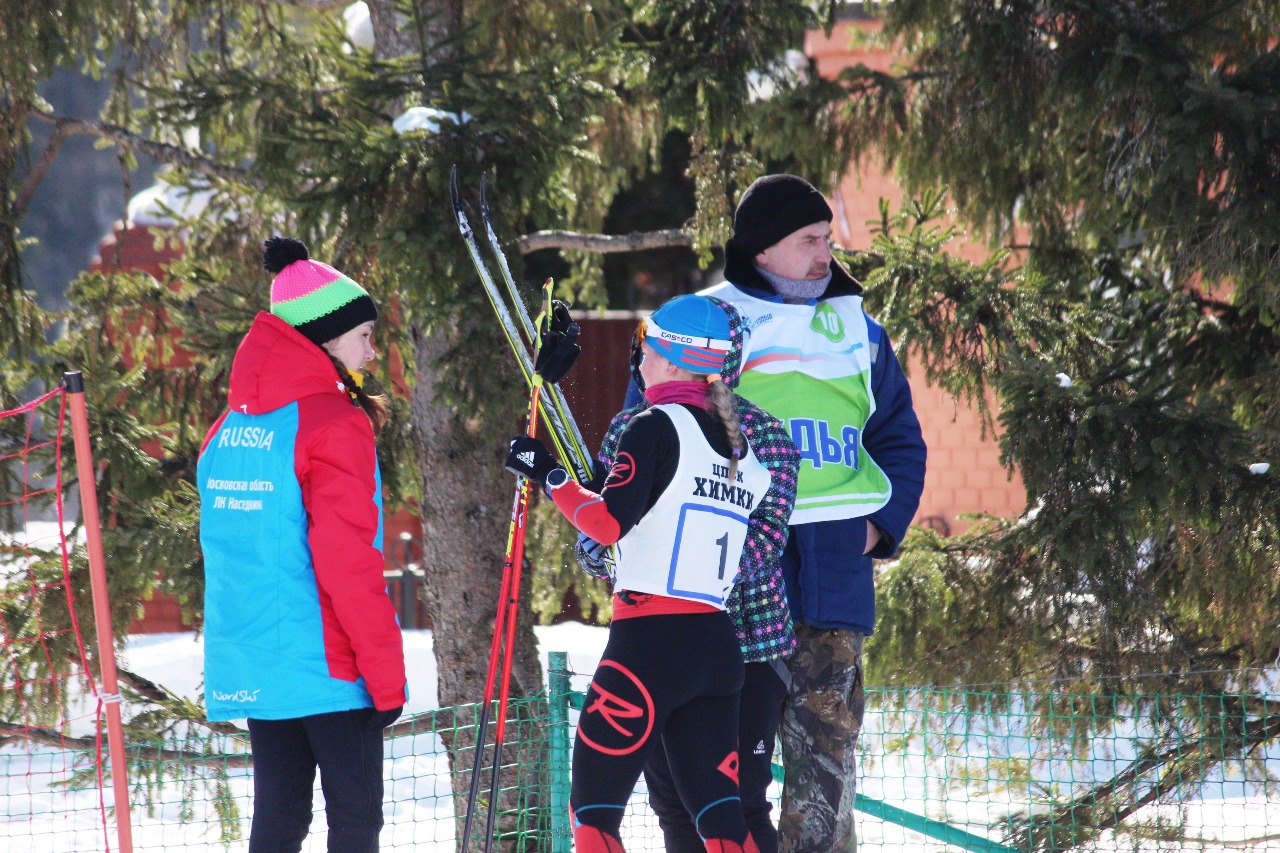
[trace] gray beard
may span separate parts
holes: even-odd
[[[757,267],[758,271],[774,288],[786,304],[799,304],[821,297],[827,288],[832,278],[830,269],[823,278],[810,280],[806,279],[798,280],[786,278]]]

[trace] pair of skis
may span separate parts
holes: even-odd
[[[458,185],[457,167],[453,166],[450,177],[450,191],[454,215],[469,254],[530,390],[535,386],[534,358],[538,336],[519,291],[491,221],[486,193],[486,180],[482,174],[480,185],[480,207],[486,240],[500,272],[505,291],[500,290],[486,264],[463,204]],[[557,385],[549,385],[542,389],[547,398],[540,410],[559,459],[580,483],[590,482],[593,472],[592,455],[582,436],[561,390]]]
[[[540,339],[552,315],[550,279],[542,287],[542,310],[535,322],[528,316],[491,222],[483,177],[481,183],[481,211],[489,247],[497,261],[507,293],[501,292],[485,264],[460,197],[456,165],[450,174],[450,189],[454,212],[461,235],[531,391],[525,433],[535,438],[540,415],[545,421],[561,461],[581,483],[591,479],[591,458],[563,395],[557,385],[545,383],[535,370]],[[513,505],[483,700],[478,719],[473,768],[460,850],[468,852],[475,816],[486,735],[501,658],[501,676],[494,730],[494,751],[483,850],[491,850],[498,803],[502,751],[504,747],[510,677],[531,481],[520,477]],[[506,303],[508,298],[515,309],[514,315]]]

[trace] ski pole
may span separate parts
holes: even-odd
[[[522,527],[522,519],[527,499],[527,482],[522,479],[517,488],[512,507],[493,634],[488,662],[484,695],[478,718],[475,752],[470,782],[470,789],[460,850],[465,853],[469,848],[479,790],[485,740],[499,669],[500,656],[509,659],[511,655],[510,642],[506,640],[508,618],[518,597],[519,583],[519,562],[512,560],[516,550],[515,536]],[[495,742],[494,773],[497,774],[500,760],[498,747]],[[531,394],[531,411],[535,410],[533,400],[538,393],[537,385]],[[495,805],[491,795],[489,806],[491,815]],[[534,431],[526,427],[526,433],[532,435]],[[505,702],[506,689],[500,704]]]
[[[501,766],[501,757],[504,744],[509,699],[510,675],[512,666],[518,608],[519,583],[521,578],[528,507],[531,481],[522,477],[517,494],[518,511],[507,559],[504,566],[510,564],[512,581],[507,602],[508,611],[504,620],[505,634],[503,664],[495,725],[494,753],[484,851],[490,853],[496,816]],[[535,373],[531,392],[526,434],[531,438],[535,437],[543,382],[541,377]],[[550,323],[552,282],[549,278],[543,285],[543,312],[538,319],[545,328]],[[539,339],[535,339],[535,354]]]
[[[521,477],[514,499],[499,594],[499,602],[489,656],[484,697],[480,712],[468,803],[464,821],[461,849],[464,853],[468,850],[474,821],[484,749],[484,736],[488,725],[500,655],[502,660],[502,677],[495,728],[494,758],[484,850],[490,849],[497,806],[497,792],[501,766],[501,753],[505,735],[506,709],[509,699],[509,686],[523,553],[530,481]],[[541,377],[534,374],[525,434],[535,438],[542,384]],[[552,283],[549,279],[544,286],[548,302]]]
[[[494,697],[494,690],[504,628],[503,620],[507,611],[506,602],[510,592],[512,562],[504,558],[494,630],[488,661],[484,694],[478,717],[472,770],[461,845],[459,849],[464,853],[468,850],[474,819],[491,705]],[[507,553],[511,554],[511,540],[514,532],[521,494],[518,490],[512,509],[512,520],[508,535]]]

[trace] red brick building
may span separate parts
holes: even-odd
[[[929,454],[926,482],[916,522],[953,534],[965,531],[970,525],[960,516],[980,512],[1009,517],[1018,515],[1025,509],[1025,491],[1016,475],[1011,477],[999,462],[999,450],[992,435],[984,439],[978,416],[972,408],[924,382],[922,366],[908,362],[905,366],[910,377],[916,409],[920,418]],[[872,237],[867,222],[879,219],[879,200],[886,197],[893,205],[902,200],[903,192],[891,177],[877,170],[863,169],[845,179],[835,192],[832,200],[837,219],[832,228],[840,244],[856,250],[870,244]],[[804,49],[823,77],[834,77],[842,70],[862,63],[876,71],[890,72],[897,55],[894,51],[862,47],[856,31],[875,32],[881,28],[879,21],[863,20],[839,23],[829,37],[819,31],[809,32]],[[972,261],[985,260],[990,251],[977,244],[956,244],[951,250],[959,257]]]

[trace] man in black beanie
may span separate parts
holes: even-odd
[[[802,457],[797,497],[782,565],[798,646],[777,686],[742,693],[743,717],[748,717],[748,701],[775,702],[785,689],[780,728],[786,774],[779,825],[780,849],[786,853],[825,853],[856,850],[853,816],[856,746],[863,715],[862,642],[874,630],[875,610],[872,559],[892,557],[917,510],[924,479],[926,450],[904,373],[881,326],[863,312],[861,287],[830,255],[832,211],[822,194],[805,179],[780,173],[760,178],[745,191],[735,212],[734,235],[726,246],[725,282],[703,292],[735,305],[750,332],[743,354],[743,372],[737,392],[786,423]],[[744,810],[755,795],[743,787]]]

